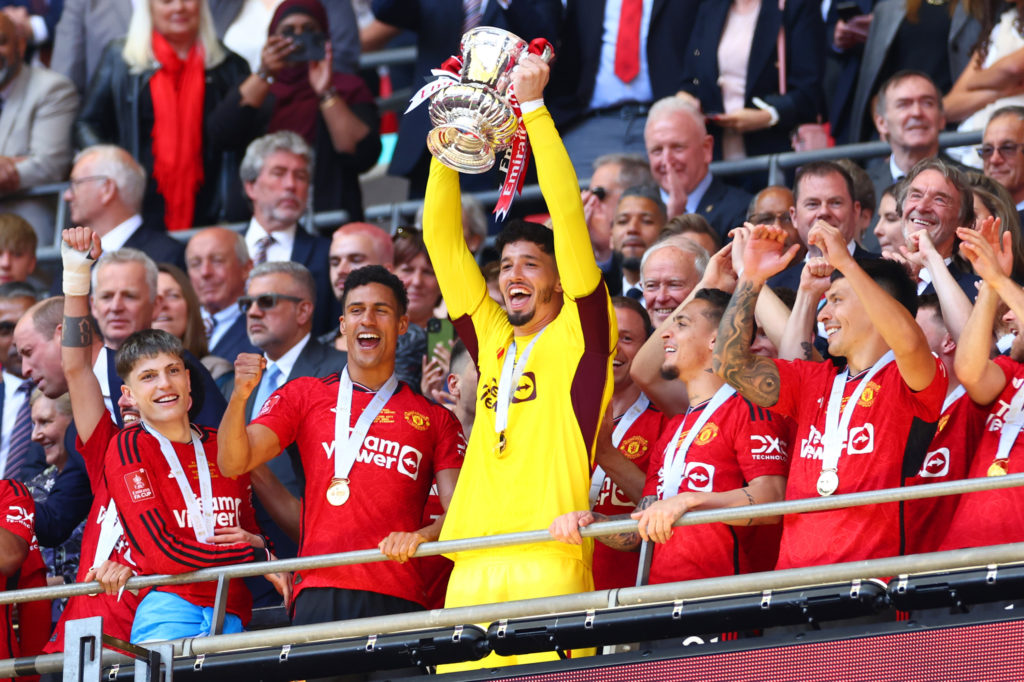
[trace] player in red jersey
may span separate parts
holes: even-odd
[[[914,319],[917,290],[900,265],[885,261],[854,261],[839,230],[820,220],[810,231],[809,240],[836,269],[818,320],[824,324],[830,355],[847,359],[847,370],[840,372],[830,363],[772,360],[752,355],[749,349],[756,299],[767,278],[782,270],[796,252],[795,246],[784,252],[785,233],[780,228],[761,226],[754,228],[744,252],[744,269],[720,327],[714,354],[715,370],[751,402],[793,418],[797,424],[786,499],[901,486],[907,462],[919,462],[933,434],[947,386],[946,371],[929,350],[924,335]],[[787,568],[890,556],[904,552],[899,502],[785,517],[778,567]],[[813,173],[832,173],[828,165],[804,170]]]
[[[970,261],[975,271],[984,281],[956,351],[954,369],[972,401],[987,408],[984,429],[969,471],[970,478],[1024,472],[1024,441],[1019,437],[1024,418],[1024,324],[1024,290],[1009,277],[1012,267],[1012,253],[1008,235],[1001,241],[996,231],[980,232],[960,228],[957,232],[962,241],[961,251]],[[1020,487],[963,494],[940,549],[950,549],[1024,541],[1024,491]],[[989,360],[996,312],[1001,299],[1010,308],[1003,318],[1015,336],[1008,357],[1001,356]]]
[[[749,571],[757,532],[751,519],[725,524],[705,524],[675,528],[671,525],[689,510],[744,506],[781,500],[788,466],[788,449],[776,418],[741,397],[711,370],[711,358],[719,321],[728,301],[728,294],[719,290],[702,289],[673,318],[673,324],[663,333],[663,377],[684,381],[690,400],[689,410],[669,421],[652,452],[642,499],[632,517],[638,519],[638,533],[598,538],[602,543],[619,550],[636,550],[642,539],[656,542],[649,582],[658,583],[729,575]],[[582,540],[577,529],[604,518],[591,512],[574,512],[557,518],[549,530],[556,539],[576,544]],[[773,523],[779,519],[756,519],[758,524]]]
[[[144,330],[129,336],[116,355],[117,371],[125,383],[123,393],[135,403],[141,421],[119,431],[105,410],[98,383],[90,365],[93,328],[89,318],[89,272],[100,251],[99,238],[87,227],[64,231],[64,280],[65,304],[62,334],[62,358],[78,434],[78,447],[87,461],[104,457],[103,476],[134,561],[142,574],[183,573],[201,568],[267,560],[272,557],[255,523],[248,477],[229,479],[216,471],[216,431],[189,424],[192,397],[179,339],[159,330]],[[160,587],[147,594],[136,611],[131,641],[147,641],[209,634],[216,588],[213,582]],[[239,631],[251,614],[251,598],[245,585],[235,580],[229,588],[225,632]],[[287,593],[287,581],[275,575],[278,587]]]
[[[3,580],[0,590],[11,590],[46,586],[46,569],[40,553],[34,530],[35,504],[25,485],[14,480],[0,479],[0,574]],[[0,659],[39,655],[49,630],[50,601],[0,605]],[[20,629],[15,633],[12,616],[17,610]]]
[[[630,514],[641,497],[654,444],[658,440],[666,419],[650,402],[629,375],[634,357],[651,332],[650,320],[645,310],[636,300],[625,297],[612,297],[612,303],[615,310],[619,333],[613,363],[614,390],[609,415],[602,426],[590,494],[591,509],[597,514],[607,517]],[[594,551],[593,569],[595,590],[636,585],[639,554],[624,554],[598,542]]]
[[[422,576],[408,560],[420,543],[437,539],[444,516],[424,527],[421,521],[432,481],[436,478],[442,506],[447,508],[466,446],[458,423],[448,410],[423,398],[394,377],[396,341],[408,324],[406,292],[400,280],[381,266],[366,266],[347,275],[342,301],[341,333],[346,337],[348,364],[344,372],[321,378],[304,377],[292,380],[271,395],[249,427],[244,424],[244,406],[262,373],[261,356],[243,354],[237,359],[234,390],[219,431],[221,470],[227,475],[240,475],[264,462],[295,441],[298,446],[306,478],[299,557],[376,547],[396,561],[308,570],[295,574],[294,624],[303,624],[419,610],[427,605]]]

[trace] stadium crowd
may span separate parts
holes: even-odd
[[[391,560],[232,581],[224,632],[243,631],[256,607],[285,605],[291,623],[306,624],[634,585],[641,541],[653,541],[652,584],[1023,541],[1019,489],[675,528],[685,512],[1024,472],[1024,288],[1024,2],[670,0],[52,0],[0,3],[0,567],[7,589],[99,580],[105,594],[2,607],[0,659],[62,650],[65,622],[102,614],[105,633],[136,643],[208,634],[214,614],[214,582],[124,591],[129,577],[378,547]],[[414,41],[418,56],[411,73],[387,75],[420,86],[476,26],[495,26],[554,45],[554,62],[526,56],[511,74],[545,204],[543,215],[492,222],[468,192],[498,187],[497,172],[461,176],[429,156],[426,106],[402,115],[390,167],[424,203],[418,223],[392,232],[364,220],[359,177],[381,157],[380,72],[358,72],[358,52]],[[850,160],[807,163],[782,187],[757,174],[716,178],[710,162],[876,138],[889,143],[890,155],[863,168]],[[412,557],[421,542],[549,528],[553,542],[426,558]],[[585,540],[578,529],[616,515],[638,519],[638,532]],[[53,202],[21,190],[63,180],[72,228],[55,224]],[[939,133],[952,128],[982,131],[981,146],[941,150]],[[319,234],[303,217],[338,208],[351,220]],[[39,244],[62,244],[56,272],[36,265]],[[553,659],[554,653],[489,659],[451,669]]]

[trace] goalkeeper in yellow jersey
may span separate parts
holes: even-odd
[[[599,425],[612,392],[611,362],[616,343],[615,314],[593,254],[583,212],[576,174],[541,96],[550,71],[542,60],[531,55],[513,71],[513,85],[521,105],[529,140],[535,155],[539,182],[554,228],[523,221],[509,221],[497,241],[501,253],[499,283],[508,313],[489,297],[485,281],[463,239],[458,173],[432,160],[424,207],[424,237],[451,319],[479,368],[476,417],[460,478],[439,539],[445,540],[548,528],[551,517],[587,507],[592,458]],[[446,598],[446,608],[593,590],[591,566],[592,541],[579,546],[547,543],[451,554],[455,563]],[[462,667],[481,667],[556,659],[553,653],[502,658],[494,656]]]

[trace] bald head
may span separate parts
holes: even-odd
[[[334,232],[329,252],[329,274],[335,296],[340,301],[344,288],[345,280],[351,271],[369,265],[380,265],[390,270],[393,264],[394,252],[393,245],[390,235],[377,225],[363,222],[353,222],[342,226]]]
[[[707,174],[713,151],[713,139],[707,132],[703,116],[684,100],[673,95],[656,102],[649,112],[644,132],[645,144],[652,174],[662,189],[669,191],[669,174],[679,176],[687,192],[692,192]]]

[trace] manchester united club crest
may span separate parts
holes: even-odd
[[[717,425],[713,423],[707,423],[701,430],[695,439],[696,444],[702,446],[707,444],[718,435],[719,429]]]
[[[873,381],[870,381],[863,391],[858,401],[858,406],[867,408],[872,405],[881,387]]]
[[[633,460],[640,458],[647,452],[649,445],[649,440],[640,435],[634,435],[620,443],[619,449],[628,459]]]
[[[430,425],[429,418],[425,415],[416,411],[406,411],[404,417],[407,423],[414,428],[420,431],[424,431],[428,429]]]

